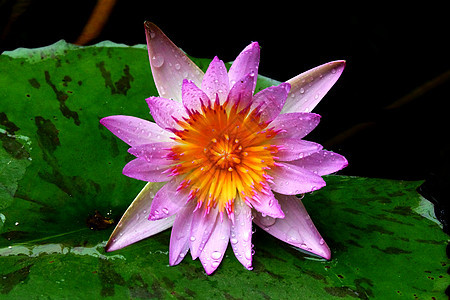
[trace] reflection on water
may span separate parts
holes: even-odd
[[[25,255],[31,257],[37,257],[43,254],[64,254],[83,255],[87,255],[100,258],[100,259],[109,260],[121,259],[125,260],[125,257],[121,255],[112,255],[104,253],[104,248],[107,242],[108,241],[104,241],[92,247],[70,247],[64,246],[60,244],[47,244],[31,246],[19,245],[15,245],[9,246],[5,248],[0,248],[0,256],[8,256]]]

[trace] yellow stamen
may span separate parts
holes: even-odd
[[[266,170],[275,167],[277,148],[270,143],[272,138],[276,136],[276,132],[271,129],[266,129],[267,124],[260,121],[258,111],[249,111],[248,107],[243,109],[226,101],[224,104],[202,105],[201,110],[192,112],[187,120],[177,122],[183,129],[176,132],[176,145],[172,147],[168,157],[174,160],[174,166],[171,170],[172,174],[178,176],[183,176],[185,181],[190,183],[180,187],[180,189],[189,189],[199,208],[204,205],[207,211],[212,207],[217,207],[222,214],[224,210],[229,214],[233,213],[234,199],[239,195],[243,198],[247,197],[251,198],[266,185]]]

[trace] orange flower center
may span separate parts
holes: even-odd
[[[239,102],[231,106],[228,100],[221,105],[217,99],[213,106],[211,102],[206,105],[202,102],[201,111],[188,110],[188,117],[181,120],[175,120],[182,130],[172,129],[176,136],[177,145],[173,146],[168,157],[178,163],[169,170],[172,176],[184,176],[183,180],[176,190],[189,189],[189,201],[196,199],[198,208],[205,206],[207,214],[211,208],[218,206],[221,216],[225,210],[230,217],[233,213],[234,201],[238,196],[249,204],[253,201],[259,201],[258,192],[268,192],[271,178],[266,171],[277,165],[275,155],[278,151],[279,147],[270,143],[278,132],[272,128],[267,129],[268,123],[260,121],[259,107],[250,111],[250,104],[246,107],[240,107]]]

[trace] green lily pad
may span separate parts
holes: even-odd
[[[124,164],[131,159],[124,144],[98,123],[99,119],[109,115],[122,114],[151,119],[144,99],[157,93],[152,79],[145,46],[130,47],[107,42],[89,47],[78,47],[62,41],[48,47],[37,49],[20,49],[0,55],[0,298],[16,299],[39,298],[77,298],[90,299],[102,297],[129,298],[187,298],[312,299],[369,298],[392,299],[403,296],[413,299],[446,299],[444,291],[449,281],[445,248],[448,238],[442,231],[432,212],[432,206],[414,191],[421,182],[411,182],[337,176],[326,176],[327,187],[303,197],[303,201],[315,223],[332,250],[332,259],[328,261],[309,256],[257,229],[252,239],[255,245],[254,271],[246,271],[234,256],[230,246],[222,264],[213,276],[207,276],[199,262],[187,258],[177,267],[168,267],[169,230],[116,252],[105,253],[104,246],[116,222],[145,183],[121,175]],[[277,81],[259,76],[258,89],[277,84]],[[204,71],[210,60],[193,58]]]

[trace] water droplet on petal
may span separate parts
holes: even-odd
[[[267,227],[269,227],[275,224],[276,220],[276,219],[269,216],[265,216],[267,217],[264,217],[260,219],[261,225],[262,225],[266,228],[262,228],[266,230],[267,230]]]
[[[302,94],[305,92],[304,88],[300,88],[299,92]]]
[[[190,238],[190,242],[191,240],[192,242],[196,240],[195,236],[191,236]]]
[[[325,243],[324,239],[321,238],[319,242],[320,245],[323,245]]]
[[[286,241],[289,243],[298,244],[302,242],[301,238],[298,232],[293,228],[291,228],[286,234]]]
[[[214,261],[211,263],[212,267],[217,268],[220,264],[220,262],[218,261]]]
[[[169,211],[168,210],[167,208],[163,208],[162,211],[163,213],[167,215]]]
[[[231,244],[235,245],[235,244],[239,243],[238,242],[237,238],[233,237],[230,239]]]
[[[181,68],[180,64],[176,63],[174,67],[175,67],[176,70],[180,70]]]
[[[222,253],[218,251],[214,251],[213,253],[212,251],[211,258],[216,260],[220,258],[222,255]]]
[[[251,249],[247,249],[247,250],[244,255],[245,255],[245,258],[249,260],[252,258],[252,251]]]
[[[158,68],[162,66],[164,63],[164,57],[161,55],[157,55],[159,54],[152,56],[152,64],[153,66]]]

